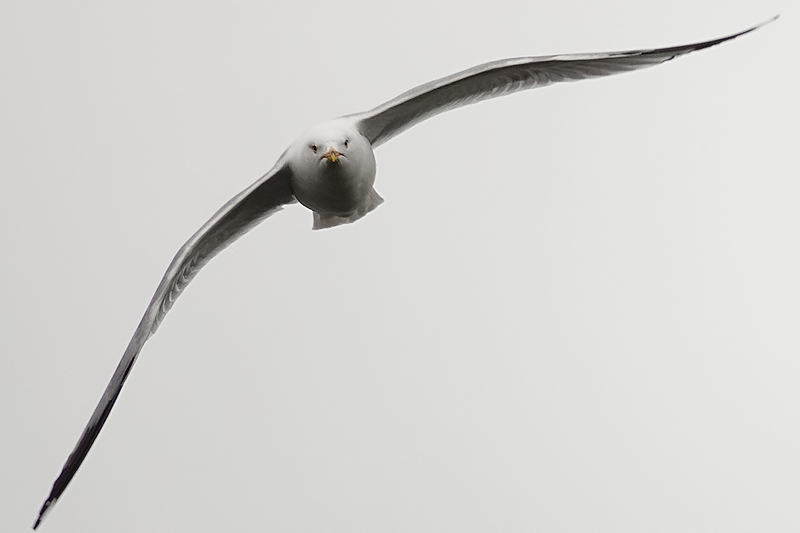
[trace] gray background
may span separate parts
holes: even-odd
[[[482,62],[505,57],[665,46],[724,36],[781,13],[780,22],[733,42],[641,72],[528,92],[442,115],[410,130],[378,150],[378,189],[387,203],[355,225],[311,233],[311,214],[297,205],[272,218],[210,263],[187,290],[143,353],[104,431],[41,532],[280,531],[292,532],[587,531],[800,531],[800,392],[800,284],[798,3],[754,0],[427,2],[5,2],[1,4],[0,199],[2,371],[0,377],[0,532],[26,531],[82,430],[170,259],[187,238],[228,199],[259,177],[302,130],[319,121],[372,107],[413,86]]]

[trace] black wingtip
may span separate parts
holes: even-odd
[[[776,14],[776,15],[768,19],[763,22],[756,25],[752,28],[750,30],[746,30],[746,32],[744,33],[758,29],[779,19],[780,18],[780,14]]]
[[[778,14],[768,19],[745,30],[736,33],[707,43],[702,43],[708,46],[713,46],[720,43],[739,37],[757,30],[777,20],[781,16]]]
[[[777,20],[780,16],[780,14],[776,14],[776,15],[766,20],[747,29],[725,37],[702,43],[698,46],[697,50],[710,47],[739,37],[757,30]]]
[[[49,497],[44,503],[35,522],[32,527],[34,531],[38,528],[50,510],[57,500],[58,499]]]

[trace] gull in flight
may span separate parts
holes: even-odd
[[[768,21],[730,36],[683,46],[631,51],[514,58],[486,63],[416,87],[368,111],[345,116],[314,126],[299,137],[281,156],[265,175],[229,201],[182,246],[166,271],[95,410],[42,507],[33,527],[37,528],[69,484],[101,430],[143,345],[155,331],[184,288],[208,261],[232,242],[287,204],[298,202],[313,212],[313,229],[328,228],[358,220],[384,202],[373,187],[376,174],[374,149],[416,124],[443,112],[485,100],[556,83],[605,76],[653,66],[694,51],[714,46],[750,32],[778,18]]]

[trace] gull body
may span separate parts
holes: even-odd
[[[358,130],[352,119],[340,118],[314,126],[298,138],[288,150],[288,164],[292,172],[291,183],[296,199],[313,212],[314,220],[313,229],[320,229],[358,220],[384,201],[373,188],[376,174],[376,164],[371,142]]]
[[[239,237],[286,205],[298,202],[313,212],[313,229],[329,228],[358,220],[384,202],[374,187],[376,175],[375,148],[414,125],[443,112],[484,100],[565,81],[574,81],[635,70],[659,64],[685,54],[713,46],[750,32],[775,19],[732,35],[699,43],[658,49],[506,59],[487,63],[416,87],[372,109],[320,124],[308,130],[291,145],[265,175],[226,203],[181,247],[166,271],[95,410],[42,507],[34,525],[36,529],[71,481],[102,428],[145,342],[153,335],[179,295],[200,269],[215,255]]]

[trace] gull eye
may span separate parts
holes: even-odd
[[[317,145],[313,144],[312,144],[310,148],[315,153],[317,153],[318,148]]]
[[[344,147],[347,148],[349,143],[349,141],[350,140],[346,139],[344,141]]]

